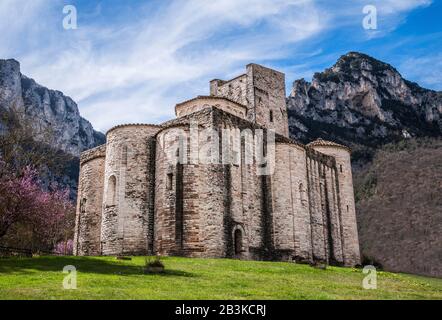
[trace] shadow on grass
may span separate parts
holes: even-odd
[[[135,275],[156,276],[165,277],[169,276],[190,277],[195,277],[195,274],[179,270],[168,269],[167,266],[163,273],[149,273],[145,274],[141,265],[130,265],[131,262],[113,261],[109,259],[100,259],[92,257],[39,257],[37,258],[4,258],[0,259],[0,274],[13,273],[30,274],[36,271],[47,272],[62,272],[64,267],[70,265],[75,266],[77,272],[84,273],[93,273],[107,275]]]

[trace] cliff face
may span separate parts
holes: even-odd
[[[305,142],[321,137],[350,145],[356,151],[360,150],[360,146],[375,148],[379,145],[400,140],[406,138],[428,136],[442,136],[442,93],[422,88],[416,84],[403,79],[396,69],[389,65],[361,53],[350,52],[340,58],[334,66],[320,73],[315,74],[311,83],[303,79],[295,81],[288,100],[290,132],[293,137]]]
[[[79,156],[82,151],[92,148],[105,142],[105,136],[101,133],[94,130],[89,122],[80,116],[78,108],[75,102],[61,92],[48,89],[38,84],[33,80],[21,74],[19,62],[12,60],[0,60],[0,154],[9,158],[4,160],[19,167],[23,165],[31,164],[38,168],[42,182],[47,186],[54,182],[70,189],[72,198],[75,199],[78,180],[79,162]]]
[[[13,110],[22,114],[29,119],[32,119],[32,125],[35,126],[36,132],[50,130],[54,140],[52,147],[59,149],[76,157],[83,151],[104,143],[105,139],[103,134],[94,130],[89,122],[80,116],[78,108],[76,104],[71,98],[64,96],[62,92],[51,90],[44,87],[38,84],[33,80],[21,74],[19,62],[13,60],[0,60],[0,110]],[[38,135],[35,140],[39,140]]]

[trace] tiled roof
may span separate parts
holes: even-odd
[[[88,150],[87,150],[81,153],[80,158],[80,164],[82,165],[87,162],[97,158],[105,157],[106,149],[106,144],[104,144]]]
[[[225,100],[240,106],[246,109],[247,109],[247,106],[244,105],[231,99],[225,97],[215,96],[208,96],[200,95],[198,96],[180,103],[176,104],[175,108],[185,104],[189,102],[194,101],[200,99],[210,99]]]
[[[296,145],[304,149],[305,149],[305,145],[291,138],[286,137],[278,134],[276,134],[275,139],[277,143],[284,143],[289,144]]]
[[[110,132],[118,128],[133,126],[139,126],[156,127],[161,128],[161,125],[156,124],[152,124],[134,123],[128,123],[130,124],[125,124],[117,125],[111,128],[107,131],[106,135]]]
[[[330,141],[319,138],[319,139],[316,140],[306,145],[310,147],[320,146],[329,147],[333,147],[342,148],[347,150],[350,151],[350,148],[346,146]]]

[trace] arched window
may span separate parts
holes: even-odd
[[[166,189],[168,190],[172,190],[173,188],[173,173],[169,173],[167,174]]]
[[[305,206],[307,205],[307,198],[305,189],[302,182],[301,184],[300,182],[299,186],[299,190],[300,200],[302,205]]]
[[[123,146],[122,149],[122,165],[127,165],[128,155],[128,148],[127,146]]]
[[[114,206],[116,203],[116,180],[115,176],[111,175],[113,176],[109,177],[108,184],[107,195],[106,202],[108,206]]]
[[[269,119],[270,117],[270,122],[273,122],[273,112],[274,111],[270,110]]]
[[[85,212],[86,214],[86,208],[87,198],[82,198],[80,202],[80,212],[84,214]]]
[[[326,204],[325,202],[326,200],[325,187],[323,182],[320,182],[320,189],[321,205],[321,209],[324,211],[326,208]]]
[[[243,235],[241,229],[240,230],[239,228],[234,231],[234,247],[235,255],[238,255],[242,253],[243,249]]]

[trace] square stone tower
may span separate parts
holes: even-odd
[[[234,101],[247,107],[247,119],[252,122],[256,123],[270,129],[274,129],[276,133],[287,137],[289,136],[288,121],[286,102],[285,75],[278,71],[255,64],[249,64],[246,68],[246,73],[228,81],[216,79],[210,82],[210,94],[213,96],[223,97]]]

